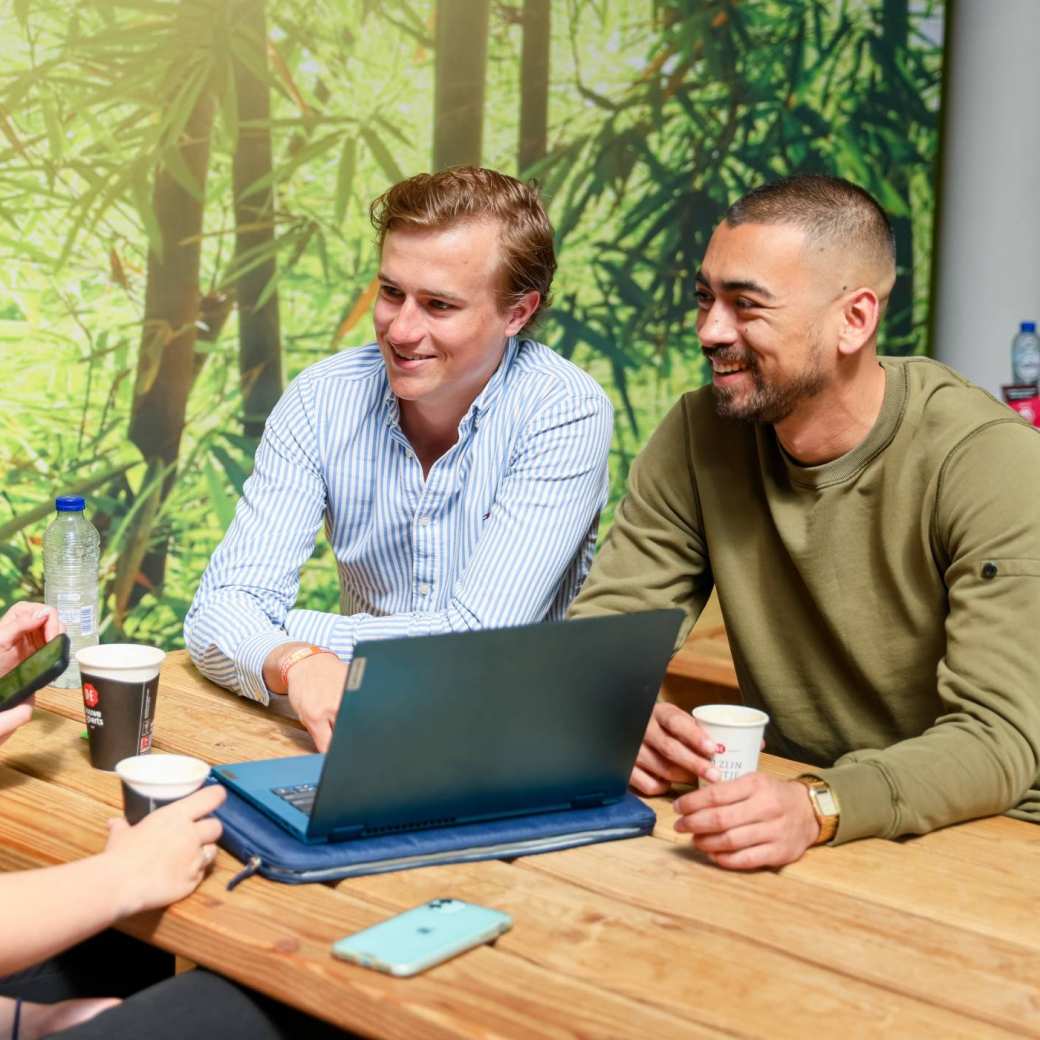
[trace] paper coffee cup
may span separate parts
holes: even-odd
[[[129,824],[135,824],[156,809],[191,794],[202,786],[210,771],[209,764],[194,757],[170,754],[146,754],[125,758],[116,764],[115,769],[122,783],[124,814]]]
[[[728,781],[756,771],[763,734],[769,719],[767,714],[757,709],[738,705],[717,704],[698,706],[690,712],[716,746],[712,764],[721,776],[721,780]]]
[[[75,654],[81,676],[85,715],[88,728],[91,763],[96,769],[113,770],[119,760],[150,751],[160,665],[165,657],[164,651],[155,647],[137,644],[102,644],[81,649]]]

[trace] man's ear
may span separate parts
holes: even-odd
[[[532,289],[517,302],[511,305],[508,310],[508,322],[506,328],[506,334],[510,336],[515,335],[521,330],[536,312],[541,301],[540,293]]]
[[[846,295],[842,311],[843,323],[838,345],[839,352],[845,355],[855,354],[867,344],[875,335],[880,321],[881,305],[877,293],[868,287],[863,287],[851,291]]]

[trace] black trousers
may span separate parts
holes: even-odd
[[[342,1038],[349,1035],[201,968],[173,977],[173,957],[115,932],[106,932],[40,965],[0,980],[0,996],[17,997],[30,1002],[51,1003],[76,997],[122,996],[125,1002],[83,1024],[54,1035],[62,1040],[162,1040],[301,1040]]]

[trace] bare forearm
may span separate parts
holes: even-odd
[[[123,913],[121,876],[117,867],[105,853],[71,863],[45,868],[0,875],[0,913],[2,917],[4,941],[0,946],[0,977],[42,961],[112,925]]]

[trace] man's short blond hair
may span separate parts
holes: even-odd
[[[471,166],[461,166],[430,174],[420,174],[397,183],[372,202],[370,216],[381,249],[388,232],[400,229],[440,230],[467,221],[496,221],[499,227],[502,269],[499,292],[500,310],[506,311],[532,290],[540,294],[539,307],[525,327],[532,325],[551,302],[550,291],[556,267],[553,230],[536,188],[497,171]]]

